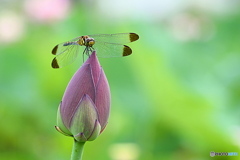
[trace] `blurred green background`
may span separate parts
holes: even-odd
[[[86,143],[84,152],[83,160],[201,160],[215,159],[234,160],[240,159],[240,38],[240,1],[228,0],[215,0],[211,1],[203,0],[190,1],[182,0],[159,1],[155,0],[130,1],[126,0],[77,0],[73,1],[67,0],[0,0],[0,11],[0,153],[0,160],[68,160],[70,157],[73,139],[62,135],[55,130],[57,108],[66,87],[73,74],[81,64],[82,59],[61,69],[52,69],[50,65],[54,56],[51,53],[52,48],[57,44],[79,36],[91,34],[133,32],[138,33],[141,39],[128,45],[134,50],[132,55],[122,58],[99,59],[108,79],[111,89],[112,101],[110,118],[107,128],[95,141]],[[220,156],[210,157],[210,151],[221,152],[238,152],[238,156]]]

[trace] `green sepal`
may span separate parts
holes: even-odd
[[[67,129],[63,123],[61,116],[60,110],[61,104],[63,102],[61,102],[58,108],[57,117],[57,126],[55,126],[56,130],[66,136],[72,136],[72,133]]]
[[[77,140],[79,142],[86,142],[87,140],[87,139],[83,133],[78,133],[78,134],[73,136],[75,140]]]
[[[100,132],[99,127],[101,128],[100,125],[96,124],[98,117],[97,111],[95,105],[91,99],[88,95],[83,95],[83,96],[78,105],[78,107],[75,113],[71,122],[70,129],[70,130],[74,137],[77,141],[84,142],[90,139],[96,139]]]
[[[101,130],[101,126],[98,120],[95,121],[95,126],[91,136],[88,138],[88,141],[92,141],[96,139],[99,135]]]

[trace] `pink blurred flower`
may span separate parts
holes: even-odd
[[[52,22],[54,21],[64,19],[67,14],[70,5],[70,1],[68,0],[26,0],[24,4],[24,6],[25,10],[29,17],[33,19],[34,20],[41,22]]]
[[[106,127],[109,115],[110,105],[110,91],[107,79],[101,66],[96,56],[96,52],[94,51],[89,58],[80,68],[75,74],[69,83],[65,92],[61,103],[60,104],[58,112],[58,126],[55,128],[60,132],[69,136],[73,136],[76,140],[81,142],[90,141],[96,139],[98,136],[104,129]]]
[[[24,20],[22,16],[17,14],[17,13],[12,12],[8,11],[2,11],[0,17],[0,42],[7,43],[11,43],[19,40],[20,39],[21,39],[25,32],[25,27]]]

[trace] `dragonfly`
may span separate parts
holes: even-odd
[[[82,46],[86,47],[85,48],[83,52],[83,58],[85,54],[89,56],[93,50],[97,50],[97,56],[100,57],[106,58],[115,57],[121,57],[130,55],[132,52],[131,48],[128,46],[124,44],[128,43],[133,42],[139,39],[139,36],[135,33],[118,33],[116,34],[104,34],[88,35],[77,37],[69,41],[61,43],[57,45],[53,48],[52,53],[55,57],[52,61],[52,68],[61,68],[71,63],[76,60],[79,54],[79,49]]]

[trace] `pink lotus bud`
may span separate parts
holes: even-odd
[[[93,51],[89,58],[80,68],[75,74],[72,78],[68,85],[58,109],[58,117],[56,129],[65,135],[72,136],[78,141],[82,142],[89,141],[96,139],[98,136],[104,129],[106,127],[109,115],[110,105],[110,91],[107,79],[103,70],[98,61],[95,50]]]

